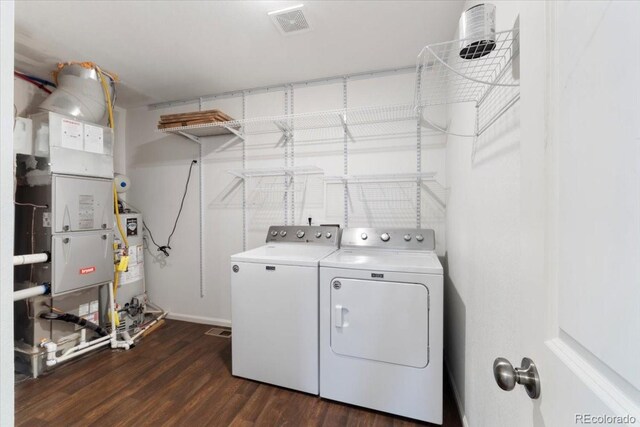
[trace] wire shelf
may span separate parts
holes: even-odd
[[[519,48],[518,37],[518,29],[495,33],[495,47],[487,54],[475,59],[464,59],[460,57],[459,52],[466,39],[456,40],[427,46],[419,53],[417,63],[416,96],[415,100],[416,106],[423,107],[468,102],[474,102],[478,108],[487,100],[496,88],[501,88],[500,98],[493,96],[492,107],[482,112],[483,116],[477,120],[486,126],[477,125],[475,135],[479,135],[510,107],[519,95],[519,82],[512,72],[512,60],[518,53]]]
[[[226,171],[227,172],[241,179],[257,178],[264,177],[292,176],[301,175],[316,175],[324,173],[323,169],[315,166],[299,166],[295,167],[265,168],[239,169]]]
[[[435,180],[436,172],[426,172],[424,173],[409,173],[387,174],[359,175],[350,175],[328,176],[324,178],[325,182],[334,183],[395,183],[404,182],[431,181]]]
[[[198,137],[234,133],[245,135],[250,135],[270,133],[282,133],[289,134],[296,130],[305,130],[329,128],[339,128],[374,125],[386,123],[412,121],[417,120],[417,113],[414,104],[398,104],[329,110],[317,112],[291,114],[287,115],[266,116],[223,122],[217,122],[206,124],[187,126],[157,130],[163,133],[177,133],[183,135],[188,134]]]

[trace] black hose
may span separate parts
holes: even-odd
[[[40,317],[47,320],[57,320],[75,324],[92,330],[98,334],[103,337],[110,334],[103,328],[96,324],[85,319],[70,313],[65,313],[61,314],[50,312],[42,313],[41,312]]]

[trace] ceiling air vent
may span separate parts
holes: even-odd
[[[271,18],[278,29],[283,35],[287,35],[303,33],[311,30],[309,22],[303,11],[304,5],[299,5],[267,13]]]

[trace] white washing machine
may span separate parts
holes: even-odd
[[[336,251],[340,240],[340,230],[338,226],[273,226],[269,229],[266,245],[231,256],[232,338],[232,374],[238,376],[318,395],[319,390],[318,331],[318,294],[319,260]]]
[[[438,424],[442,424],[443,350],[443,269],[434,251],[435,243],[433,230],[349,228],[343,230],[340,250],[320,261],[320,396],[325,398]]]

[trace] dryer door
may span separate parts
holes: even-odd
[[[428,364],[429,326],[429,291],[424,284],[379,281],[343,278],[335,278],[331,284],[331,349],[337,354],[382,362],[422,368]]]

